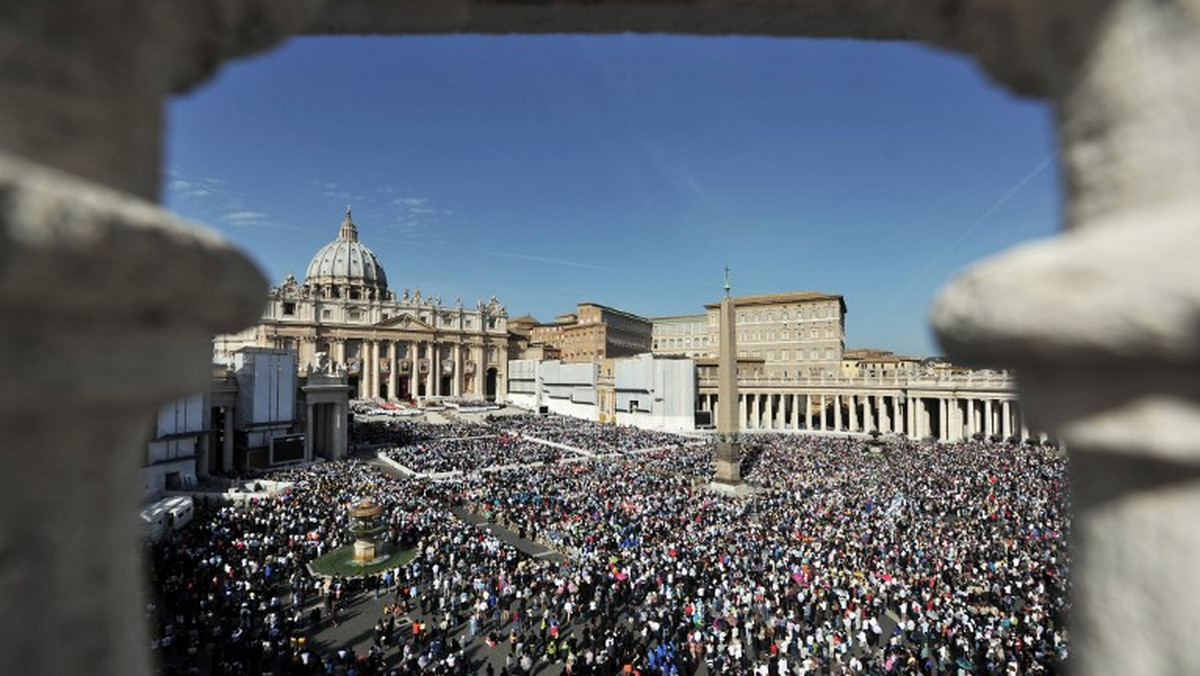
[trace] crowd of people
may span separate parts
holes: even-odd
[[[1063,457],[1048,449],[973,441],[933,445],[893,442],[882,452],[850,439],[764,434],[745,437],[746,480],[757,491],[745,497],[724,496],[702,486],[711,475],[711,447],[680,445],[638,455],[461,475],[442,481],[393,478],[353,459],[279,473],[270,478],[293,482],[290,492],[245,508],[225,507],[204,515],[153,554],[156,642],[167,673],[285,673],[658,674],[1029,674],[1058,672],[1067,656],[1067,490]],[[346,506],[366,494],[384,504],[389,541],[417,550],[412,563],[364,582],[313,578],[304,564],[348,541]],[[338,604],[367,590],[383,590],[389,600],[369,653],[358,655],[320,643],[320,630],[336,619]],[[565,426],[573,443],[600,455],[622,433],[616,448],[647,448],[642,433]],[[562,557],[532,557],[453,514],[464,510],[562,553]],[[539,430],[533,416],[505,429],[541,439],[562,430]],[[495,461],[486,444],[474,466]],[[473,445],[463,443],[459,462],[470,462]]]
[[[556,462],[565,457],[581,457],[576,454],[556,446],[524,439],[519,436],[504,433],[494,436],[464,438],[466,439],[443,438],[386,449],[387,456],[411,471],[421,474],[455,472],[469,472],[486,468]]]
[[[495,435],[497,430],[485,423],[460,420],[452,423],[430,423],[419,420],[357,420],[349,427],[349,443],[353,447],[402,446],[438,439],[459,439]]]
[[[695,440],[676,434],[642,429],[632,426],[607,424],[559,415],[526,414],[492,418],[490,424],[507,431],[580,449],[590,454],[625,454],[663,447],[676,447]]]

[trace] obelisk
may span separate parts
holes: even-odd
[[[738,435],[740,429],[738,397],[735,305],[730,293],[729,270],[725,267],[725,295],[720,304],[719,329],[718,395],[717,416],[717,440],[715,456],[715,482],[729,486],[741,486],[742,482],[740,471],[740,446]]]

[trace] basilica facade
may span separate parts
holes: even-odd
[[[348,208],[335,239],[316,252],[308,266],[303,282],[289,274],[281,285],[269,289],[269,302],[259,323],[242,334],[218,337],[213,347],[217,361],[248,345],[296,350],[301,373],[319,371],[346,374],[354,398],[404,400],[420,397],[453,397],[494,400],[504,398],[509,339],[507,310],[494,297],[465,308],[460,299],[446,305],[440,298],[405,289],[398,293],[389,288],[386,272],[374,253],[360,241]]]

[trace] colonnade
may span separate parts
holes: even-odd
[[[332,362],[347,365],[348,343],[356,343],[359,366],[354,397],[365,399],[383,398],[396,399],[424,396],[471,396],[481,398],[485,397],[485,369],[479,368],[484,362],[484,346],[459,343],[440,343],[428,340],[356,339],[329,339],[329,355]]]
[[[886,434],[898,434],[917,439],[931,437],[941,441],[953,441],[970,438],[975,435],[1028,438],[1031,434],[1014,393],[919,392],[890,389],[878,392],[764,392],[742,391],[738,397],[738,419],[742,430],[801,430],[864,433],[875,431]],[[717,393],[699,393],[699,407],[716,415],[720,404]]]

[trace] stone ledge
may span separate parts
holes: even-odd
[[[1200,344],[1194,339],[1200,315],[1200,201],[1191,201],[1154,210],[1113,215],[1051,240],[1025,245],[974,267],[950,283],[937,298],[930,317],[940,343],[955,360],[976,365],[1001,365],[1022,368],[1041,365],[1092,365],[1105,368],[1132,363],[1194,364],[1200,361]]]
[[[75,323],[74,331],[86,331],[88,326],[114,325],[130,331],[187,329],[199,336],[237,330],[254,323],[265,304],[266,279],[253,263],[216,234],[183,221],[151,203],[0,152],[0,307],[5,317],[5,333],[17,329],[12,324],[53,321]]]

